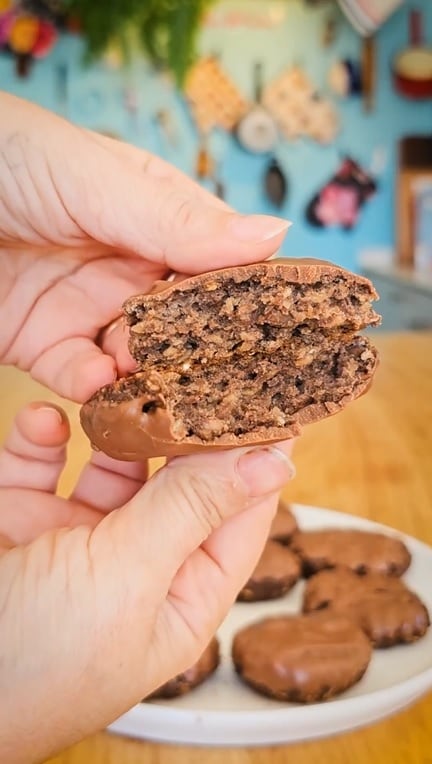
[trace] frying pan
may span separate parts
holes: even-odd
[[[425,45],[423,41],[423,21],[421,11],[412,10],[409,18],[410,46],[397,55],[393,63],[393,83],[397,92],[406,97],[414,99],[423,99],[432,97],[432,48]]]
[[[264,184],[265,192],[270,201],[277,207],[281,208],[283,205],[286,198],[288,188],[288,184],[286,176],[276,157],[273,157],[267,167],[264,177]]]
[[[262,154],[267,153],[273,149],[278,139],[278,130],[274,120],[268,111],[261,105],[262,87],[262,63],[256,62],[254,68],[255,103],[244,117],[240,121],[235,130],[237,138],[241,146],[248,151],[257,154]]]

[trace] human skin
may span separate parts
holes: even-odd
[[[102,454],[93,454],[70,498],[61,498],[54,493],[66,456],[69,425],[62,410],[39,402],[20,412],[0,458],[0,682],[5,703],[0,704],[0,760],[13,764],[37,762],[109,723],[160,684],[194,663],[225,615],[258,559],[275,510],[278,492],[293,474],[288,443],[276,449],[241,450],[173,459],[146,483],[147,465],[115,462]],[[192,273],[266,259],[279,247],[288,224],[276,218],[239,216],[167,164],[137,149],[81,129],[11,96],[0,95],[0,361],[23,369],[61,395],[80,402],[117,375],[133,368],[123,333],[116,321],[123,300],[173,271]]]
[[[35,106],[5,94],[0,94],[0,292],[0,361],[18,366],[63,396],[81,402],[102,385],[113,380],[117,372],[130,371],[133,363],[126,349],[126,338],[120,327],[108,334],[104,343],[95,343],[101,331],[119,315],[123,301],[133,293],[148,291],[154,281],[174,271],[192,274],[221,267],[259,261],[271,256],[280,245],[289,224],[280,218],[239,215],[161,159],[121,142],[79,128]]]

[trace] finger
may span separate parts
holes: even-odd
[[[108,150],[117,154],[124,161],[128,161],[139,167],[142,167],[144,155],[149,161],[152,157],[152,161],[148,169],[154,177],[163,178],[176,182],[184,184],[185,188],[196,194],[205,202],[207,202],[219,209],[232,211],[232,208],[223,200],[217,197],[207,189],[198,184],[187,175],[160,157],[145,151],[123,141],[111,138],[92,131],[87,131],[90,137]]]
[[[237,449],[220,453],[198,454],[173,459],[157,472],[138,495],[126,505],[118,516],[125,523],[135,521],[149,524],[163,546],[175,546],[169,556],[171,573],[176,571],[181,563],[212,534],[226,519],[239,513],[281,488],[292,477],[294,470],[292,463],[280,447],[261,448]],[[155,506],[160,510],[156,513],[152,512]],[[163,565],[167,568],[165,559]]]
[[[195,640],[204,645],[217,630],[240,590],[249,578],[261,554],[267,539],[271,523],[277,508],[279,494],[275,493],[237,515],[230,518],[185,560],[171,586],[167,600],[167,608],[171,610],[171,617],[183,624],[187,624],[185,642]],[[171,647],[166,645],[167,651]]]
[[[114,381],[117,376],[116,364],[113,358],[105,354],[89,337],[72,337],[49,347],[39,355],[36,361],[31,368],[32,376],[52,389],[61,391],[64,397],[80,402],[84,402],[99,388]]]
[[[274,448],[260,453],[241,451],[178,459],[159,471],[123,509],[109,514],[90,532],[81,527],[69,533],[45,534],[19,555],[10,557],[9,570],[21,559],[25,560],[18,590],[19,597],[29,592],[33,605],[35,592],[43,591],[34,608],[24,599],[24,607],[32,643],[37,645],[37,661],[31,664],[31,687],[24,696],[36,697],[42,681],[59,691],[43,694],[41,718],[50,720],[50,726],[67,732],[56,737],[63,747],[81,736],[106,725],[162,682],[190,665],[204,646],[208,624],[221,617],[221,604],[208,592],[209,603],[202,614],[202,627],[194,634],[194,620],[186,608],[161,605],[175,575],[187,556],[198,548],[211,531],[229,517],[243,511],[249,502],[257,503],[280,488],[292,473],[288,463]],[[44,734],[31,744],[39,760],[47,759],[46,739],[53,740]],[[81,715],[85,720],[78,730],[74,725],[76,702],[81,703]],[[21,716],[27,722],[34,710],[34,704],[21,706]],[[16,613],[8,607],[5,617],[16,623]],[[186,597],[187,607],[192,602],[193,592]],[[21,693],[14,691],[13,698],[23,699]],[[8,648],[18,656],[14,642]]]
[[[98,573],[106,587],[113,576],[127,592],[133,590],[138,601],[146,602],[147,613],[157,608],[158,616],[153,636],[154,654],[147,666],[146,683],[148,691],[195,661],[226,614],[239,589],[250,573],[261,551],[276,506],[275,495],[293,475],[293,466],[282,451],[273,447],[265,449],[243,449],[209,455],[201,454],[174,459],[156,473],[124,508],[107,516],[92,533],[90,552],[95,565],[99,559]],[[225,557],[215,548],[215,558],[201,545],[230,518],[253,510],[251,522],[239,530],[251,530],[251,538],[235,536],[243,550],[235,551],[229,569],[224,570]],[[109,556],[109,569],[105,562],[108,546],[114,550]],[[152,573],[150,588],[148,576],[149,569]],[[260,510],[264,511],[264,519],[259,519]]]
[[[32,486],[28,488],[15,487],[0,489],[1,499],[0,528],[0,547],[4,548],[30,543],[48,531],[69,528],[81,528],[85,526],[92,529],[99,523],[103,516],[97,510],[78,503],[70,501],[43,490],[34,490]]]
[[[116,376],[116,358],[96,345],[102,327],[108,325],[119,315],[123,301],[136,291],[149,291],[154,281],[164,275],[164,270],[146,262],[141,258],[124,258],[112,253],[101,256],[98,248],[87,247],[84,249],[75,249],[73,254],[63,251],[59,257],[64,266],[55,288],[47,290],[39,296],[33,295],[27,310],[23,310],[28,316],[7,359],[11,363],[19,364],[30,370],[33,376],[65,397],[80,401],[86,400],[98,387],[113,381]],[[127,347],[125,334],[122,351],[116,352],[120,361],[127,359],[121,364],[122,374],[133,369]],[[47,326],[47,316],[56,317]],[[46,264],[49,271],[49,256]],[[13,310],[13,299],[9,305]]]
[[[166,596],[177,572],[215,530],[223,525],[224,521],[280,490],[293,474],[293,467],[289,459],[279,450],[273,447],[265,449],[243,449],[220,453],[194,455],[175,459],[159,470],[123,509],[107,516],[97,528],[92,538],[92,559],[106,555],[106,544],[114,545],[117,565],[122,565],[121,575],[124,585],[141,580],[144,588],[148,569],[152,570],[152,588],[150,599],[158,601]],[[217,622],[225,612],[226,601],[232,601],[240,581],[250,572],[250,564],[261,551],[252,544],[247,554],[238,556],[236,572],[223,580],[226,592],[222,597],[222,585],[219,581],[218,601],[209,593],[209,602],[201,616],[195,614],[196,622],[200,618],[203,625],[200,633],[194,631],[194,647],[202,648],[210,637],[209,625]],[[203,568],[204,578],[195,584],[200,593],[188,592],[182,614],[185,619],[190,618],[190,611],[197,602],[201,606],[205,599],[203,591],[206,586],[206,570]],[[168,638],[166,633],[160,639]],[[197,629],[195,623],[190,628]],[[191,630],[187,636],[191,640]]]
[[[147,479],[148,469],[147,463],[120,462],[113,459],[100,452],[93,452],[90,461],[85,467],[71,496],[72,500],[81,502],[92,506],[102,512],[109,512],[114,509],[129,501],[143,485]]]
[[[53,233],[43,219],[36,234],[50,241],[75,244],[91,239],[124,251],[132,252],[173,270],[188,273],[197,273],[223,266],[255,262],[268,258],[280,247],[289,223],[277,217],[258,215],[243,216],[221,207],[203,196],[200,185],[187,182],[178,171],[166,175],[159,161],[144,151],[139,159],[128,161],[110,144],[91,137],[87,131],[47,113],[35,105],[30,105],[11,96],[2,99],[14,108],[6,108],[7,120],[5,126],[7,133],[21,137],[15,148],[19,160],[22,141],[26,148],[26,163],[17,164],[21,181],[26,166],[33,166],[36,187],[49,201],[53,211],[47,218],[49,225],[53,216],[62,222],[60,230]],[[25,125],[31,123],[31,140],[26,140]]]
[[[63,143],[61,159],[52,168],[58,190],[71,216],[87,234],[96,240],[117,248],[133,252],[173,270],[193,274],[220,267],[260,261],[272,255],[279,247],[290,223],[280,218],[260,215],[243,216],[217,204],[203,194],[200,186],[185,178],[179,171],[170,171],[156,158],[143,151],[132,161],[124,161],[124,149],[111,150],[111,144],[91,139],[87,132],[74,130],[70,137],[71,152]],[[71,193],[72,185],[64,179],[77,176],[77,167],[72,157],[78,153],[82,158],[77,181],[86,194]]]
[[[19,412],[0,453],[0,487],[30,488],[45,491],[55,492],[60,475],[64,467],[66,458],[66,447],[70,434],[69,423],[65,413],[59,407],[46,403],[39,402],[28,405]]]
[[[267,541],[272,520],[277,509],[279,494],[275,492],[250,506],[243,511],[230,517],[206,539],[185,561],[178,573],[170,589],[168,603],[175,608],[182,620],[188,623],[192,634],[201,636],[203,640],[216,631],[225,614],[234,602],[239,591],[248,579],[258,560]],[[294,440],[278,444],[278,449],[287,456],[291,457]],[[259,467],[259,454],[250,463],[251,474]],[[294,478],[295,470],[291,467],[290,479]],[[205,613],[207,621],[202,618]]]
[[[108,355],[114,359],[119,376],[124,376],[135,370],[137,365],[135,360],[131,355],[128,348],[128,328],[123,316],[113,322],[104,330],[100,339],[100,346],[104,354]]]

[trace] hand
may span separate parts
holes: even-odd
[[[258,261],[270,257],[280,245],[289,224],[279,218],[239,215],[171,166],[147,152],[74,126],[34,105],[0,93],[0,242],[4,245],[0,255],[0,327],[0,362],[17,365],[63,396],[82,402],[98,388],[134,366],[126,347],[125,333],[119,328],[97,345],[101,330],[119,316],[123,301],[132,294],[149,290],[155,279],[165,277],[169,271],[196,273],[220,267]]]
[[[198,657],[221,622],[260,555],[276,507],[277,493],[294,472],[288,457],[290,443],[276,449],[244,450],[176,458],[147,481],[144,465],[116,462],[101,454],[93,454],[69,500],[54,495],[63,466],[70,427],[63,411],[39,402],[20,412],[0,458],[0,611],[1,649],[0,760],[12,764],[33,764],[105,726],[169,678],[190,666]]]

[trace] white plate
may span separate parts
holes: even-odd
[[[432,628],[416,644],[375,651],[367,672],[358,684],[332,701],[309,705],[283,704],[256,694],[237,678],[230,660],[230,648],[233,635],[242,626],[267,615],[299,611],[303,586],[302,581],[283,599],[260,603],[236,603],[219,630],[222,656],[221,664],[214,676],[188,695],[172,700],[150,702],[136,706],[110,726],[110,731],[144,739],[178,743],[215,746],[251,746],[293,742],[328,736],[372,723],[404,708],[432,688]],[[404,578],[409,586],[418,593],[432,613],[432,548],[411,537],[395,532],[387,527],[356,517],[325,509],[294,505],[294,511],[301,527],[306,530],[331,527],[382,531],[401,538],[412,552],[413,561]]]

